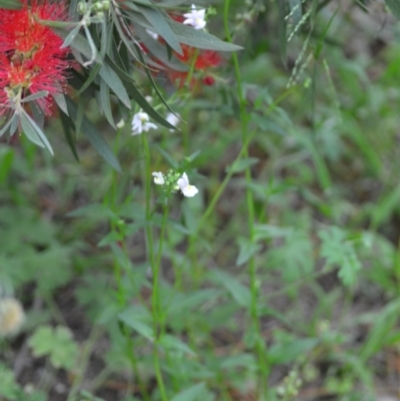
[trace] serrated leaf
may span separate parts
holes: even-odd
[[[358,272],[362,267],[351,242],[346,240],[346,236],[345,232],[337,227],[332,227],[328,230],[319,232],[318,234],[322,241],[321,250],[321,256],[325,257],[328,264],[340,266],[338,275],[344,285],[350,286],[355,284]]]
[[[182,24],[172,20],[166,20],[175,34],[180,43],[186,44],[200,49],[205,49],[219,51],[237,51],[242,49],[242,47],[234,44],[222,41],[218,38],[206,32],[201,30],[197,30],[192,27]]]
[[[68,328],[62,326],[58,326],[54,329],[49,326],[40,326],[29,339],[29,344],[32,349],[35,356],[40,357],[46,356],[49,357],[52,364],[55,368],[59,368],[72,369],[76,363],[78,355],[78,348],[73,339],[72,334]]]

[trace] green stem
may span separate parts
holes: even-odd
[[[267,399],[267,380],[269,368],[266,356],[265,342],[262,336],[260,323],[257,310],[258,300],[258,292],[257,267],[254,255],[249,260],[249,270],[251,297],[249,308],[250,312],[251,323],[256,334],[256,339],[254,347],[254,352],[258,358],[259,368],[259,391],[262,398]],[[250,117],[246,110],[247,102],[243,95],[243,85],[237,53],[233,52],[232,57],[237,84],[237,93],[239,101],[242,139],[243,157],[248,157],[249,153],[248,147],[249,145],[249,134],[248,129]],[[253,193],[250,187],[252,181],[251,168],[249,167],[245,169],[246,190],[246,203],[248,215],[248,226],[250,243],[255,241],[255,215]],[[230,0],[225,0],[224,9],[224,23],[225,33],[228,42],[232,42],[231,32],[230,34],[228,19],[230,6]]]
[[[145,162],[145,203],[146,225],[145,231],[146,235],[147,249],[152,272],[153,283],[152,284],[152,294],[151,299],[154,337],[153,360],[156,378],[159,389],[161,395],[162,401],[168,401],[166,390],[160,366],[160,358],[158,349],[162,333],[162,320],[160,302],[159,279],[163,241],[166,223],[167,210],[167,206],[164,206],[163,220],[157,256],[155,259],[153,231],[151,227],[150,220],[152,215],[151,204],[151,160],[149,147],[146,135],[142,133],[143,150]]]

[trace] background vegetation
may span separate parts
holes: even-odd
[[[183,117],[176,132],[163,127],[137,136],[130,136],[130,115],[125,115],[125,127],[103,132],[122,167],[118,173],[78,136],[78,163],[63,138],[61,123],[56,119],[48,120],[45,131],[54,151],[54,157],[17,134],[0,144],[0,281],[3,298],[19,298],[27,317],[19,333],[0,339],[0,400],[125,400],[201,401],[302,400],[396,400],[400,390],[400,344],[399,161],[399,27],[383,1],[214,1],[215,15],[208,18],[208,31],[244,47],[237,54],[223,53],[223,64],[211,71],[216,84],[174,87],[162,76],[156,79],[171,108]],[[190,200],[173,193],[166,202],[161,189],[151,183],[151,172],[172,169],[187,173],[200,192]],[[165,114],[166,110],[140,68],[135,76],[142,92],[153,97],[152,106]],[[87,106],[87,114],[101,131],[105,120],[92,100]],[[396,13],[398,1],[386,1]]]

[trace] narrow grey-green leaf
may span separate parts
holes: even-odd
[[[26,113],[23,111],[19,116],[23,132],[27,136],[29,140],[39,146],[44,148],[45,146],[38,135],[36,130],[35,129],[30,123],[30,122],[26,116]]]
[[[287,66],[287,30],[286,32],[287,27],[285,18],[286,14],[286,0],[276,0],[278,8],[278,29],[279,41],[280,51],[282,62],[285,67]]]
[[[163,14],[161,11],[154,8],[143,6],[137,6],[141,12],[152,26],[155,32],[161,36],[168,44],[169,46],[179,54],[182,55],[182,49],[178,40],[168,23],[165,21],[171,18],[164,12]]]
[[[400,19],[400,0],[385,0],[385,2],[387,6],[396,17],[396,18]]]
[[[50,144],[47,138],[40,127],[37,124],[29,115],[26,111],[22,109],[21,118],[21,125],[22,123],[22,116],[26,117],[27,120],[31,126],[36,132],[37,135],[44,145],[49,151],[53,156],[55,154],[54,153]]]
[[[79,25],[75,27],[74,27],[67,36],[64,40],[63,44],[62,44],[61,48],[68,47],[72,42],[78,34],[80,30],[81,26]]]
[[[172,30],[175,34],[180,43],[186,44],[197,48],[204,49],[214,50],[219,51],[237,51],[242,49],[242,47],[231,43],[225,42],[214,36],[204,31],[194,29],[194,28],[172,20],[167,20],[167,22],[170,26]]]
[[[0,132],[0,138],[6,132],[13,122],[15,120],[17,120],[17,114],[14,114],[5,124],[1,129]]]
[[[73,39],[70,46],[85,56],[90,60],[94,57],[94,61],[99,62],[97,63],[102,63],[102,61],[98,54],[93,55],[92,46],[88,41],[82,34],[78,33]],[[63,39],[67,38],[69,32],[64,29],[58,28],[54,28],[55,32]]]
[[[93,124],[84,116],[82,123],[82,132],[84,136],[88,139],[97,151],[113,168],[119,172],[121,172],[121,167],[117,159],[110,148],[107,143],[101,135]],[[66,98],[69,114],[72,120],[75,121],[77,114],[77,107],[75,103],[67,96]]]
[[[17,9],[21,8],[21,2],[16,0],[0,0],[0,8],[11,9]]]
[[[105,116],[112,127],[116,128],[115,125],[112,114],[110,99],[109,88],[103,79],[102,81],[101,79],[100,90],[100,95],[101,105]]]
[[[47,91],[41,91],[34,93],[30,95],[29,95],[21,100],[21,102],[27,102],[39,99],[47,96],[49,92]]]
[[[107,64],[103,64],[102,68],[101,68],[99,73],[100,75],[121,101],[128,109],[131,109],[131,105],[129,96],[120,78],[111,67]]]
[[[66,105],[66,103],[64,94],[60,93],[58,93],[52,95],[58,107],[67,115],[68,115],[67,103]]]

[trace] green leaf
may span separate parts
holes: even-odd
[[[12,370],[8,369],[5,365],[0,362],[0,399],[8,400],[17,401],[19,397],[20,388],[14,377],[14,374]]]
[[[40,91],[33,94],[29,95],[22,99],[21,98],[21,103],[27,102],[39,99],[47,96],[50,93],[47,91]]]
[[[321,256],[325,257],[328,264],[340,266],[338,276],[342,280],[343,284],[349,286],[354,285],[356,280],[358,271],[361,269],[361,264],[356,254],[352,243],[346,240],[346,235],[344,231],[337,227],[332,227],[328,230],[319,232],[319,236],[322,241],[321,250]]]
[[[14,122],[18,120],[18,118],[17,114],[13,114],[11,118],[6,122],[0,131],[0,137],[9,129]],[[11,133],[12,135],[12,132]]]
[[[234,44],[222,41],[218,38],[206,32],[201,30],[197,30],[192,27],[182,24],[172,20],[166,20],[175,34],[180,43],[186,44],[200,49],[206,49],[220,51],[237,51],[242,49],[242,47]]]
[[[299,24],[301,20],[302,16],[302,9],[301,0],[289,0],[290,11],[290,15],[292,16],[293,21],[293,25],[295,26]]]
[[[131,109],[131,103],[127,92],[120,78],[115,72],[108,64],[104,64],[100,70],[99,74],[104,80],[107,84],[114,92],[124,105],[129,109]]]
[[[68,118],[68,109],[67,111],[66,109],[67,113],[63,112],[65,111],[57,104],[59,108],[59,113],[60,119],[67,142],[76,160],[79,162],[79,158],[75,144],[75,138],[73,135],[72,130],[73,132],[72,125]],[[66,103],[65,103],[65,107],[66,107]]]
[[[196,355],[194,351],[189,347],[181,340],[178,337],[166,334],[164,334],[161,339],[159,343],[160,345],[166,349],[170,350],[174,350],[181,351],[192,356]]]
[[[239,253],[236,261],[236,265],[241,265],[245,263],[259,251],[261,247],[260,244],[255,243],[251,241],[247,238],[240,238],[238,239],[239,249]]]
[[[182,391],[173,397],[170,401],[200,401],[204,399],[204,395],[207,391],[206,383],[202,382],[192,386]]]
[[[400,19],[400,0],[385,0],[385,2],[388,7],[391,11],[396,17],[396,18]]]
[[[45,356],[49,357],[52,364],[55,368],[64,368],[70,370],[75,366],[79,353],[78,347],[72,337],[71,331],[67,328],[62,326],[58,326],[54,329],[49,326],[40,326],[29,339],[29,344],[33,351],[33,354],[37,357],[41,357]]]
[[[107,57],[106,60],[125,83],[125,86],[128,92],[131,96],[133,100],[137,102],[140,107],[152,118],[157,122],[170,129],[175,129],[175,127],[166,121],[164,117],[159,114],[149,103],[135,85],[131,76],[127,75],[125,71],[121,70],[111,59]]]
[[[377,229],[381,225],[387,222],[394,212],[399,209],[400,195],[400,187],[398,187],[384,195],[375,206],[373,210],[372,216],[372,222],[371,224],[373,229]]]
[[[29,139],[36,144],[42,147],[46,147],[53,156],[54,154],[52,148],[46,137],[42,131],[33,119],[28,115],[24,109],[22,109],[20,116],[21,125],[24,132]]]
[[[232,297],[239,305],[247,308],[250,304],[251,297],[249,289],[245,286],[238,280],[232,276],[225,272],[220,270],[213,270],[211,276],[223,286],[229,292]]]
[[[254,165],[258,163],[260,159],[252,157],[248,157],[250,158],[246,158],[238,160],[226,169],[226,173],[232,172],[234,173],[241,172]]]
[[[390,337],[393,328],[398,320],[400,312],[400,300],[397,299],[387,304],[377,315],[372,328],[368,335],[367,339],[364,343],[360,352],[360,357],[364,362],[385,346]]]
[[[97,151],[113,168],[119,172],[121,172],[121,167],[117,159],[108,145],[99,132],[89,120],[84,116],[82,123],[82,132],[84,136],[88,139]],[[74,121],[77,117],[77,107],[75,103],[68,97],[66,97],[66,100],[70,117]]]
[[[152,342],[153,342],[154,338],[154,334],[153,329],[150,325],[151,323],[151,317],[149,313],[145,308],[141,307],[130,307],[124,311],[119,314],[119,319],[142,336]]]
[[[20,9],[21,7],[21,2],[17,0],[0,0],[0,8],[11,9]]]
[[[98,54],[93,54],[93,50],[92,45],[82,34],[78,33],[73,39],[71,43],[70,42],[70,47],[76,50],[80,53],[84,55],[89,60],[93,59],[98,63],[102,64],[102,61]],[[59,36],[65,40],[69,36],[70,32],[60,28],[55,28],[54,30]]]
[[[279,43],[281,58],[282,62],[285,67],[287,66],[287,26],[285,17],[286,17],[286,0],[276,0],[278,8],[278,27]]]
[[[137,6],[140,11],[145,17],[152,26],[155,32],[159,34],[167,43],[171,48],[181,55],[183,54],[182,49],[178,40],[168,23],[165,21],[171,19],[165,12],[163,13],[155,8],[148,7],[144,6]]]
[[[274,364],[281,364],[288,363],[295,360],[298,357],[302,355],[305,356],[307,352],[314,348],[319,343],[319,339],[309,338],[302,339],[296,339],[291,342],[286,342],[272,346],[268,352],[268,356],[270,361]]]
[[[115,129],[115,123],[113,118],[112,113],[110,98],[109,88],[104,80],[101,80],[100,87],[100,97],[101,107],[107,119],[111,126]]]

